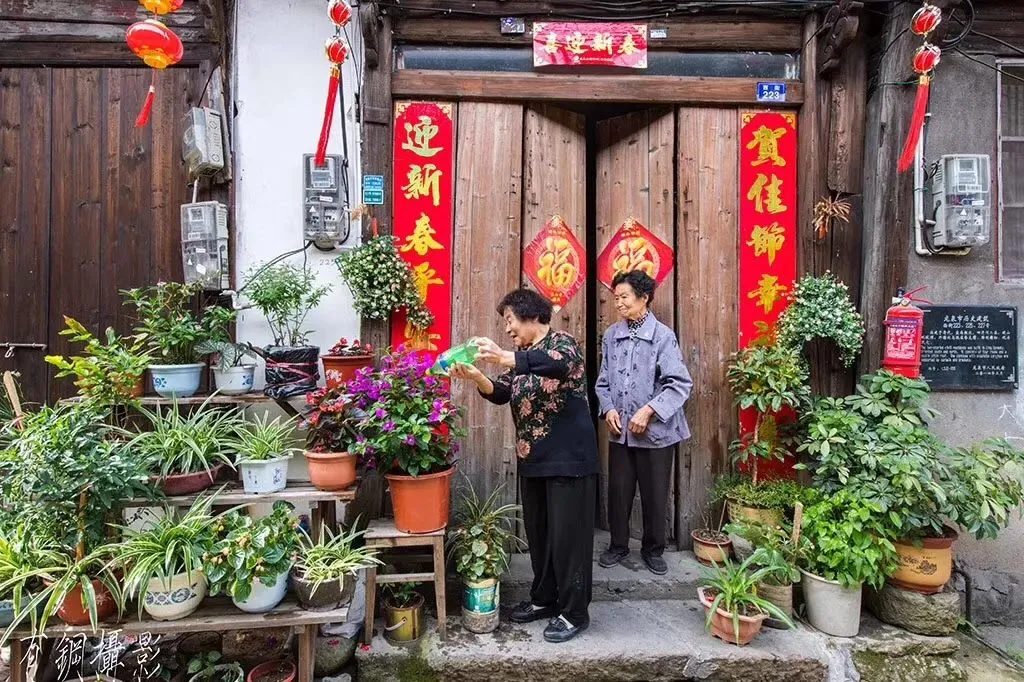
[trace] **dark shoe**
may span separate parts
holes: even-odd
[[[598,559],[599,566],[606,568],[612,567],[618,564],[630,554],[629,549],[619,550],[610,548],[603,552]]]
[[[667,572],[667,564],[662,556],[648,555],[643,555],[643,559],[649,570],[656,575],[665,575]]]
[[[558,615],[557,607],[553,605],[543,607],[534,605],[531,601],[527,600],[519,603],[509,614],[509,620],[515,623],[523,624],[532,622],[543,619],[550,619]]]
[[[545,640],[552,643],[562,643],[570,640],[588,628],[589,624],[589,620],[579,625],[574,625],[563,616],[559,616],[551,620],[551,621],[544,631],[543,635]]]

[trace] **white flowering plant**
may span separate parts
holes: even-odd
[[[815,339],[832,339],[839,349],[844,366],[849,367],[853,365],[862,348],[865,330],[862,318],[851,299],[847,285],[839,280],[829,272],[821,276],[806,275],[797,282],[789,296],[789,304],[779,318],[776,331],[778,345],[802,352],[806,344]]]
[[[419,329],[426,329],[433,321],[433,315],[424,304],[409,265],[401,256],[396,247],[396,238],[389,235],[380,235],[371,239],[347,254],[340,256],[336,262],[342,277],[352,292],[356,311],[366,319],[384,320],[397,310],[405,308],[410,322]]]

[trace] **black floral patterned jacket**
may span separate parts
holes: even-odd
[[[517,437],[516,451],[519,459],[519,473],[525,477],[587,476],[598,472],[596,434],[589,410],[584,359],[578,342],[568,333],[552,330],[528,349],[515,353],[516,366],[495,379],[493,393],[482,397],[499,406],[510,402]]]

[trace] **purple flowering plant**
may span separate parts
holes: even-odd
[[[400,347],[381,358],[380,369],[364,368],[346,387],[351,407],[364,415],[355,425],[356,437],[351,451],[359,455],[365,465],[378,467],[383,473],[400,473],[415,476],[443,471],[451,466],[459,448],[456,440],[465,433],[458,425],[460,411],[452,404],[449,382],[428,373],[433,363],[420,353]]]

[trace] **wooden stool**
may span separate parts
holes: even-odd
[[[366,592],[366,611],[364,631],[364,642],[369,645],[372,641],[375,611],[376,585],[381,584],[434,581],[439,632],[442,639],[446,638],[444,529],[424,534],[407,534],[396,529],[393,519],[378,519],[370,522],[364,537],[367,549],[385,550],[391,548],[422,546],[430,546],[433,550],[433,571],[429,573],[386,574],[378,577],[376,566],[367,569]]]

